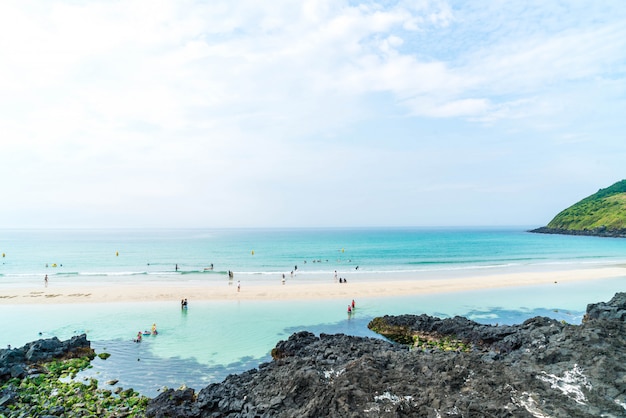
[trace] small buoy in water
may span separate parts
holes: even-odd
[[[117,250],[116,252],[116,256],[119,256],[119,252]]]
[[[252,250],[251,253],[251,255],[254,255],[254,250]]]
[[[3,251],[2,255],[3,259],[5,257],[5,253]]]

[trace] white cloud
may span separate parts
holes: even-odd
[[[10,220],[22,209],[36,212],[39,202],[63,210],[75,210],[85,222],[98,218],[99,207],[121,214],[114,222],[131,213],[130,219],[156,223],[184,204],[192,214],[185,222],[234,224],[256,220],[242,214],[231,217],[229,210],[213,204],[215,195],[236,205],[257,205],[256,215],[270,223],[280,223],[290,210],[313,211],[320,200],[314,194],[360,202],[365,192],[393,197],[390,184],[412,182],[420,189],[429,182],[454,185],[454,178],[466,176],[445,163],[441,168],[427,164],[418,146],[439,148],[435,158],[459,152],[450,146],[470,136],[476,145],[495,147],[490,134],[522,153],[530,149],[516,144],[520,132],[529,128],[544,141],[562,144],[564,138],[582,138],[571,123],[583,121],[593,105],[606,109],[623,101],[626,26],[620,9],[590,11],[554,9],[540,2],[523,6],[497,3],[485,7],[454,5],[441,1],[353,2],[324,0],[278,1],[267,4],[250,1],[145,1],[76,3],[59,0],[3,2],[0,6],[0,174],[13,179],[5,188],[13,198]],[[272,215],[273,204],[286,198],[295,206],[283,205],[285,213]],[[592,121],[583,127],[586,137],[596,137]],[[338,177],[341,191],[327,191]],[[433,170],[416,167],[415,160]],[[362,126],[376,126],[375,134]],[[486,174],[482,181],[495,181]]]

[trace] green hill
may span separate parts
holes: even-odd
[[[601,189],[596,193],[582,200],[557,214],[547,226],[531,232],[608,236],[626,237],[626,180],[622,180],[605,189]]]

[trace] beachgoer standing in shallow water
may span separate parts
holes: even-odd
[[[44,279],[45,287],[47,287],[48,283],[48,275],[46,274]]]
[[[237,290],[239,293],[240,291],[240,281],[238,281]]]

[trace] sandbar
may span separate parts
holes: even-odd
[[[508,287],[547,285],[556,286],[562,283],[626,277],[626,267],[622,266],[599,267],[543,271],[517,271],[492,274],[480,273],[465,274],[459,277],[444,277],[432,278],[422,275],[389,275],[382,277],[373,274],[350,277],[346,284],[327,278],[300,280],[296,277],[286,279],[284,285],[280,278],[273,280],[257,280],[243,277],[238,290],[238,280],[205,282],[197,280],[136,281],[131,278],[126,282],[104,283],[56,283],[5,287],[0,287],[0,305],[15,304],[55,304],[168,301],[179,301],[184,298],[191,300],[294,300],[321,299],[349,299],[371,297],[388,297],[457,292]]]

